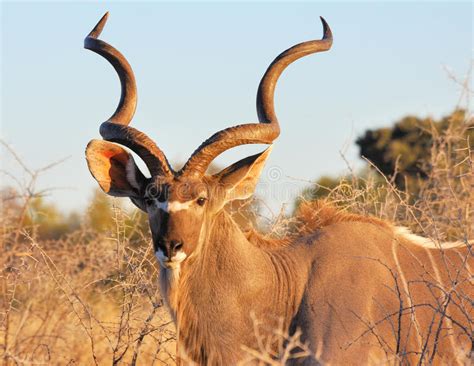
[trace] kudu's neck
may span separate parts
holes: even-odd
[[[175,314],[180,341],[187,352],[197,357],[196,352],[204,352],[205,357],[214,350],[221,354],[226,349],[230,355],[240,353],[240,344],[253,343],[254,331],[252,320],[252,314],[258,320],[274,328],[283,320],[283,326],[287,327],[295,313],[304,289],[300,284],[304,283],[299,277],[308,271],[299,271],[297,253],[290,250],[281,251],[276,249],[261,248],[249,241],[239,227],[226,212],[222,212],[213,219],[205,236],[206,240],[196,254],[184,262],[177,280],[171,293],[173,297],[170,304]],[[218,351],[215,347],[220,347],[223,351]],[[220,359],[215,361],[232,361]]]

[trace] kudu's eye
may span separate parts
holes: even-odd
[[[206,204],[207,199],[203,197],[199,197],[201,198],[198,198],[196,202],[197,202],[198,205],[203,206],[204,206],[205,202]]]

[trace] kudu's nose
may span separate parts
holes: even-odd
[[[183,244],[181,241],[177,240],[171,240],[169,243],[169,256],[170,258],[174,256],[175,254],[181,250],[182,250]]]

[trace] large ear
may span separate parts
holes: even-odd
[[[136,165],[131,154],[117,144],[100,140],[91,140],[87,146],[86,151],[86,158],[90,172],[97,181],[104,192],[112,196],[125,197],[139,197],[142,189],[146,183],[146,179]]]
[[[221,185],[226,191],[226,201],[239,200],[249,198],[254,192],[264,165],[271,151],[272,147],[270,147],[261,153],[247,157],[233,164],[215,175]]]

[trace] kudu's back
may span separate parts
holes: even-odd
[[[292,323],[292,331],[300,328],[315,357],[308,358],[305,363],[313,365],[314,359],[331,364],[467,364],[469,360],[472,344],[473,289],[471,268],[474,263],[470,243],[459,243],[446,245],[447,249],[399,229],[384,222],[355,215],[347,215],[346,220],[339,213],[339,217],[327,226],[319,228],[301,238],[296,246],[311,240],[314,255],[306,290],[297,314]]]

